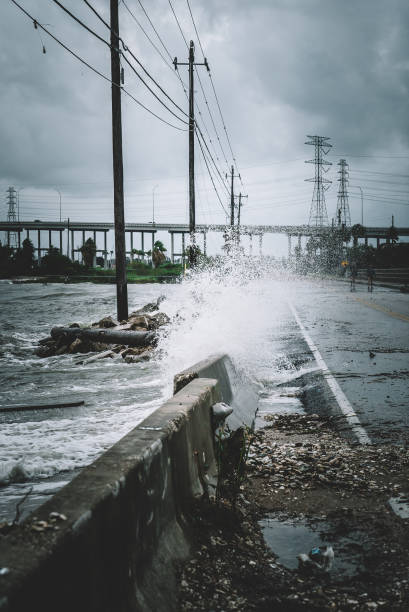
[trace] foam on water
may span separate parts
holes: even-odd
[[[85,400],[85,406],[69,409],[0,414],[0,483],[12,489],[14,483],[40,484],[41,479],[58,478],[58,474],[74,472],[90,463],[135,426],[172,394],[173,375],[214,353],[228,353],[239,370],[253,380],[265,376],[278,380],[285,357],[280,339],[280,329],[288,314],[287,302],[288,286],[270,269],[239,255],[229,260],[198,270],[176,285],[129,285],[130,311],[138,308],[164,294],[166,298],[161,307],[171,318],[171,325],[161,329],[157,354],[149,363],[127,364],[120,358],[101,360],[84,366],[78,365],[79,355],[69,355],[39,359],[32,354],[37,341],[49,333],[51,327],[71,322],[90,323],[110,314],[115,315],[115,286],[83,284],[80,291],[63,285],[3,285],[0,295],[0,404],[25,404],[67,400],[72,401]]]

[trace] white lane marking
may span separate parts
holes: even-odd
[[[293,305],[289,302],[289,306],[317,363],[323,373],[334,396],[342,412],[358,440],[361,444],[371,444],[371,441],[366,431],[362,426],[358,417],[341,388],[331,373],[320,353],[301,321]]]

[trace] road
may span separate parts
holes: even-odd
[[[348,415],[345,419],[339,419],[346,431],[351,429],[360,442],[401,441],[409,439],[409,296],[390,289],[376,288],[371,295],[363,285],[358,285],[355,292],[350,292],[349,287],[343,283],[331,282],[301,282],[290,298],[290,312],[285,333],[291,332],[287,340],[290,357],[297,366],[311,370],[318,367],[320,371],[307,374],[303,381],[309,391],[306,396],[308,410],[335,415]]]

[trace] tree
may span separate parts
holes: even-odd
[[[358,246],[358,238],[361,237],[365,237],[366,234],[365,229],[361,224],[355,224],[351,229],[351,234],[353,238],[353,242],[354,246]]]
[[[167,259],[165,255],[166,249],[161,241],[159,241],[159,240],[154,243],[153,247],[152,256],[152,260],[155,268],[156,268]]]
[[[399,239],[398,233],[394,225],[391,225],[387,233],[387,238],[391,240],[392,244],[396,244],[396,243]]]
[[[74,266],[70,259],[65,256],[60,254],[59,250],[55,247],[51,246],[48,251],[47,255],[43,256],[41,260],[40,271],[46,274],[65,274],[70,273],[74,270]]]
[[[22,248],[17,249],[14,254],[13,258],[15,269],[15,273],[20,274],[26,274],[32,272],[35,266],[34,251],[34,246],[30,239],[26,238],[22,244]]]
[[[88,238],[84,244],[79,250],[82,255],[85,267],[90,268],[88,267],[93,267],[95,255],[96,255],[96,245],[92,238]]]
[[[12,269],[12,257],[13,251],[9,246],[3,245],[0,241],[0,273],[2,277],[6,276],[10,274]]]

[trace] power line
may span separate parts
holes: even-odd
[[[168,0],[170,7],[174,16],[180,32],[185,43],[188,49],[189,49],[189,46],[186,38],[184,34],[179,21],[172,4],[171,1],[172,0]]]
[[[228,167],[228,163],[227,158],[220,139],[210,107],[199,73],[196,71],[199,83],[204,99],[215,133],[218,142],[227,167]],[[186,46],[189,50],[189,46],[185,36],[179,20],[172,4],[171,0],[167,0],[171,9],[175,19],[181,35]],[[197,31],[195,24],[194,25],[195,29],[199,43],[200,47],[202,51],[204,61],[206,62],[206,59],[204,55],[203,50]],[[206,126],[202,117],[202,119],[209,137],[211,144],[213,144]],[[217,154],[215,151],[216,158],[219,159]],[[202,116],[202,114],[199,109],[199,114]]]
[[[208,74],[213,91],[223,128],[226,135],[226,139],[229,146],[230,151],[232,158],[237,170],[239,176],[240,182],[243,186],[243,183],[238,165],[237,160],[234,154],[229,135],[227,130],[219,100],[216,91],[213,80],[211,72],[209,68]],[[205,57],[202,42],[200,39],[199,33],[197,29],[195,19],[194,19],[192,10],[190,6],[189,0],[186,0],[190,15],[199,45],[202,52],[203,58]],[[228,164],[225,154],[223,150],[223,155],[225,159],[227,166]],[[217,137],[221,147],[221,142],[218,136]],[[202,86],[203,95],[205,95],[203,90]]]
[[[164,49],[171,61],[171,63],[173,59],[169,51],[163,42],[153,23],[143,5],[141,1],[142,0],[137,0],[151,26],[162,45]],[[125,7],[130,12],[124,0],[123,1],[123,3]]]
[[[171,66],[161,52],[153,42],[139,21],[131,10],[130,10],[125,1],[121,2],[133,19],[141,29],[151,44],[171,71],[178,79],[186,97],[188,100],[188,94],[184,83],[180,75],[179,71],[175,71],[173,66]],[[159,33],[155,27],[145,8],[140,0],[137,0],[163,48],[170,59],[173,63],[173,59],[169,51]],[[195,107],[200,117],[204,127],[217,160],[219,161],[217,153],[214,147],[213,142],[202,113],[199,107],[195,100]],[[172,5],[169,3],[171,7],[184,41],[187,46],[187,41],[184,34]],[[216,136],[220,143],[220,139],[216,130]],[[196,126],[200,125],[196,118]],[[200,83],[201,85],[200,77],[196,70]],[[202,84],[201,86],[203,93],[204,93]],[[214,126],[213,118],[211,117],[213,124]]]
[[[220,204],[224,211],[226,215],[227,217],[228,215],[227,211],[225,208],[218,192],[216,187],[206,158],[200,139],[198,139],[198,141],[203,157],[210,178],[215,192]]]
[[[122,37],[118,37],[121,43],[124,51],[129,53],[133,59],[134,59],[144,72],[154,83],[163,94],[169,99],[172,104],[186,116],[188,116],[186,112],[176,103],[174,101],[154,78],[146,69],[140,61],[134,54],[128,46],[124,41]],[[83,0],[85,3],[110,31],[111,31],[110,25],[99,15],[98,11],[92,6],[88,0]],[[135,73],[142,81],[153,94],[156,98],[156,96],[149,87],[135,70],[131,67]],[[122,55],[126,62],[130,65],[128,61],[122,53]]]
[[[56,42],[69,53],[84,65],[103,79],[116,87],[120,87],[125,94],[141,107],[159,120],[169,126],[180,131],[188,131],[184,128],[181,128],[170,123],[152,111],[136,98],[126,89],[119,84],[114,82],[108,77],[95,68],[61,41],[42,25],[15,0],[10,1],[18,7],[27,17],[47,34]]]
[[[106,45],[110,48],[111,46],[109,42],[107,41],[88,26],[81,20],[77,17],[70,11],[61,3],[57,0],[51,0],[57,5],[75,21],[96,38]]]
[[[381,156],[362,154],[347,154],[343,153],[337,155],[347,157],[363,158],[384,159],[409,159],[409,155],[403,155],[401,156],[399,155]]]
[[[173,66],[166,59],[162,53],[151,39],[146,31],[140,22],[134,14],[126,4],[125,0],[122,0],[122,4],[131,16],[132,18],[139,27],[146,37],[150,43],[173,73],[175,73]],[[164,44],[158,33],[154,30],[171,61],[173,60],[168,50]]]
[[[100,36],[70,11],[58,0],[51,0],[56,4],[76,22],[100,41],[110,48],[111,48],[110,43]],[[149,73],[138,59],[127,46],[120,36],[119,39],[125,51],[129,53],[142,69],[147,76],[151,79],[160,90],[183,114],[187,115],[171,98],[166,92]],[[122,53],[122,56],[126,62],[128,64],[135,74],[156,99],[177,119],[186,124],[188,123],[179,117],[160,99],[131,64],[127,58]],[[101,20],[112,34],[112,28],[100,17],[98,13],[90,4],[87,0],[83,0],[87,5]]]
[[[218,97],[216,91],[212,76],[210,68],[208,72],[212,88],[215,98],[219,112],[223,128],[225,132],[226,137],[232,158],[238,172],[241,184],[243,185],[239,169],[236,158],[233,151],[230,139],[225,123]],[[187,1],[188,7],[192,21],[203,57],[205,58],[203,49],[196,25],[190,5],[188,0]]]
[[[395,176],[401,178],[409,178],[409,175],[404,174],[400,174],[385,172],[378,171],[362,170],[353,170],[350,172],[355,173],[372,174],[390,176]]]
[[[200,135],[207,150],[209,155],[218,175],[223,186],[226,190],[229,195],[229,190],[226,184],[225,183],[223,178],[211,154],[206,142],[200,129],[197,125],[196,129]]]

